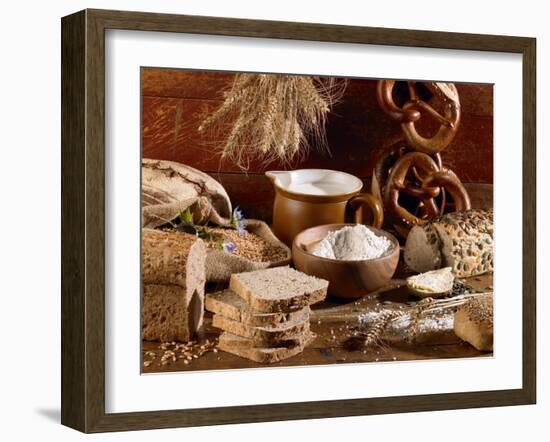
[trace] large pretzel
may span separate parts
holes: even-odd
[[[453,198],[456,211],[465,211],[471,209],[471,202],[467,191],[464,186],[454,172],[449,169],[444,169],[426,177],[422,182],[422,187],[430,190],[434,186],[439,186],[447,190]],[[441,204],[444,206],[445,202]]]
[[[394,165],[400,158],[411,153],[410,149],[402,145],[402,143],[398,143],[389,147],[376,162],[373,173],[373,181],[374,187],[372,190],[373,194],[379,197],[379,199],[383,199],[382,194]],[[416,198],[424,199],[437,197],[441,192],[444,193],[444,189],[439,190],[439,188],[424,189],[418,186],[415,186],[408,180],[403,184],[402,191]],[[422,182],[423,178],[422,173],[421,174],[414,165],[411,167],[412,177],[418,182]],[[442,170],[442,160],[439,153],[430,157],[434,160],[438,170]]]
[[[404,192],[419,199],[426,218],[430,219],[439,215],[445,208],[438,208],[435,198],[439,195],[440,188],[444,188],[452,197],[457,210],[468,210],[470,206],[470,200],[464,187],[456,175],[448,169],[441,170],[438,164],[429,156],[420,152],[412,152],[401,157],[393,166],[387,180],[383,194],[385,208],[397,226],[407,229],[415,225],[423,223],[427,220],[418,217],[400,204],[400,193]],[[416,186],[410,183],[408,177],[414,167],[420,182],[420,186]]]
[[[414,81],[407,81],[410,99],[401,108],[394,102],[393,95],[395,80],[380,80],[377,84],[377,99],[382,110],[395,120],[401,123],[401,127],[407,142],[413,149],[429,154],[438,153],[448,146],[456,134],[460,120],[460,104],[456,87],[451,83],[425,82],[425,86],[431,91],[444,108],[442,114],[437,111],[429,104],[419,98]],[[436,134],[430,138],[426,138],[420,135],[416,129],[415,123],[420,119],[423,112],[438,121],[441,125]]]

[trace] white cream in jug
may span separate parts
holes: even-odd
[[[339,194],[346,193],[350,190],[346,185],[339,183],[315,182],[310,183],[291,183],[287,189],[291,192],[312,195],[334,195]]]

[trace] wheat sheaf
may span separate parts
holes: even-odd
[[[238,73],[232,85],[224,94],[225,101],[218,109],[204,119],[198,131],[221,134],[220,146],[222,159],[230,160],[243,169],[247,169],[251,160],[258,160],[265,164],[278,161],[286,165],[303,154],[304,156],[312,145],[321,150],[328,150],[325,131],[325,124],[328,114],[344,93],[346,81],[342,79],[292,75]]]

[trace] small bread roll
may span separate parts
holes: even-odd
[[[458,337],[467,342],[480,351],[493,351],[493,293],[489,292],[469,300],[458,308],[454,316],[454,332]]]
[[[430,271],[409,277],[406,280],[407,286],[410,292],[422,298],[431,297],[435,298],[445,296],[452,292],[454,279],[451,266],[446,268]]]

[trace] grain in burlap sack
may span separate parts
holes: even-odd
[[[253,261],[247,258],[215,249],[208,249],[206,261],[206,280],[209,282],[228,282],[232,273],[238,273],[280,266],[288,265],[291,260],[291,251],[285,244],[275,237],[268,225],[264,222],[259,220],[249,219],[246,226],[247,231],[260,237],[277,249],[277,259],[270,261]]]

